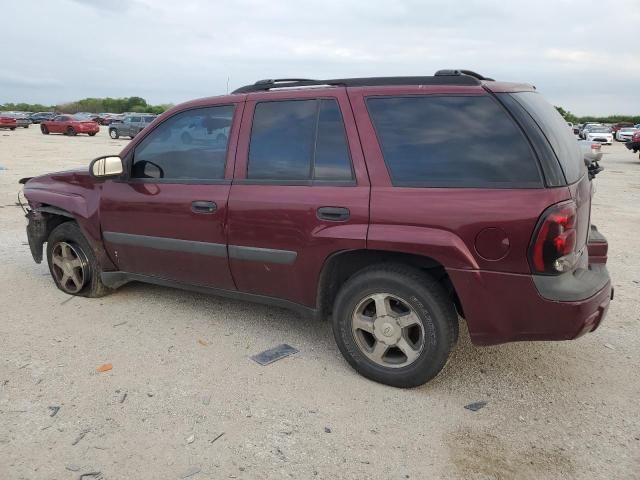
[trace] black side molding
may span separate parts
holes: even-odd
[[[230,258],[241,260],[280,264],[293,264],[295,261],[297,256],[297,252],[293,251],[264,248],[232,245],[229,245],[228,249]]]
[[[226,245],[222,244],[160,237],[131,234],[118,232],[111,232],[105,231],[103,234],[105,240],[111,243],[141,247],[161,250],[182,252],[221,257],[226,257],[227,253]]]

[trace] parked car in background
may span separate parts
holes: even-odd
[[[601,143],[595,142],[591,142],[584,140],[578,140],[578,144],[583,155],[585,159],[591,162],[599,162],[602,158],[602,148]]]
[[[38,112],[30,115],[30,119],[34,124],[38,124],[45,120],[50,120],[56,116],[57,114],[54,112]]]
[[[579,135],[579,131],[580,131],[581,124],[574,124],[572,128],[572,133],[575,135]]]
[[[583,124],[579,132],[579,137],[583,139],[586,139],[586,135],[589,129],[595,126],[602,127],[603,125],[599,123],[592,122],[588,122]]]
[[[618,122],[620,123],[616,123],[611,126],[611,131],[617,141],[617,138],[616,133],[621,129],[623,128],[634,127],[634,124],[630,122]]]
[[[2,129],[6,129],[15,130],[17,127],[17,123],[15,118],[4,112],[0,112],[0,128]]]
[[[134,115],[126,115],[120,122],[114,122],[109,125],[109,135],[112,139],[116,139],[122,136],[127,136],[133,139],[138,134],[156,118],[156,115],[142,114],[136,114]]]
[[[7,112],[7,114],[16,120],[16,127],[29,128],[32,123],[29,117],[30,115],[29,113],[21,112]]]
[[[99,125],[95,122],[91,120],[87,120],[86,117],[78,117],[62,114],[64,115],[58,115],[52,119],[41,122],[40,127],[43,134],[47,135],[50,133],[59,133],[72,136],[82,133],[91,136],[95,136],[99,131]]]
[[[613,135],[608,127],[602,126],[592,126],[586,129],[585,140],[589,142],[597,142],[611,145],[613,142]]]
[[[631,140],[633,134],[639,130],[635,127],[624,127],[619,129],[615,132],[615,139],[618,141],[625,142]]]
[[[236,90],[233,94],[196,100],[174,107],[137,135],[119,154],[95,158],[87,168],[21,180],[29,206],[27,234],[34,261],[43,261],[43,243],[52,280],[65,294],[98,297],[134,280],[286,306],[314,317],[330,318],[337,347],[354,369],[372,380],[399,387],[413,387],[431,380],[444,366],[458,338],[459,315],[465,319],[472,342],[483,345],[526,340],[569,340],[595,330],[605,317],[614,290],[606,267],[608,243],[589,223],[593,185],[582,154],[561,115],[530,85],[496,82],[469,71],[444,70],[431,77],[363,78],[309,81],[263,80]],[[192,126],[206,130],[188,138],[182,134]],[[228,129],[228,142],[219,142],[219,131]]]

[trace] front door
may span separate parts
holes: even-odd
[[[231,270],[239,290],[284,299],[311,307],[315,306],[317,281],[326,259],[335,252],[365,248],[369,211],[369,183],[362,153],[345,89],[335,87],[329,96],[319,96],[313,90],[293,92],[271,92],[251,95],[246,104],[234,181],[229,199],[229,251]]]
[[[108,253],[121,271],[156,277],[179,282],[234,290],[235,286],[229,272],[225,228],[228,197],[232,178],[235,141],[242,111],[242,103],[191,108],[178,113],[166,119],[139,139],[126,153],[125,162],[128,172],[126,178],[104,182],[100,210],[103,235]],[[214,118],[216,122],[226,121],[232,132],[229,142],[220,142],[214,135],[192,139],[183,134],[190,125],[208,125]]]

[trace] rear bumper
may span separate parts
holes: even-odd
[[[610,277],[605,265],[608,247],[606,239],[593,226],[589,239],[589,267],[556,276],[547,276],[471,270],[447,270],[458,295],[473,343],[481,345],[487,345],[518,341],[545,340],[570,340],[595,330],[600,324],[606,315],[613,293]]]
[[[612,295],[612,288],[606,267],[601,266],[595,274],[606,283],[590,297],[579,300],[563,301],[544,298],[538,290],[532,275],[511,274],[499,272],[450,270],[449,274],[459,296],[472,341],[479,345],[489,345],[517,341],[550,340],[571,340],[596,329],[605,317]]]

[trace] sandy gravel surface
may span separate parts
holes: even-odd
[[[463,324],[459,343],[448,366],[437,379],[424,387],[406,391],[375,384],[357,375],[338,354],[328,323],[304,320],[287,311],[164,288],[132,283],[110,296],[97,300],[69,297],[55,288],[45,265],[34,264],[26,244],[25,220],[15,201],[20,177],[85,165],[97,155],[120,151],[128,140],[110,141],[104,128],[96,137],[43,136],[33,128],[0,133],[0,479],[78,479],[83,473],[100,472],[103,479],[337,478],[372,479],[629,479],[640,478],[640,160],[619,144],[607,147],[592,218],[611,243],[609,265],[617,293],[605,323],[597,331],[576,341],[560,343],[523,343],[487,348],[473,347]],[[280,343],[293,345],[301,352],[264,368],[255,364],[249,356]],[[489,403],[476,413],[462,407],[477,400]],[[109,361],[114,369],[96,374],[96,367]]]

